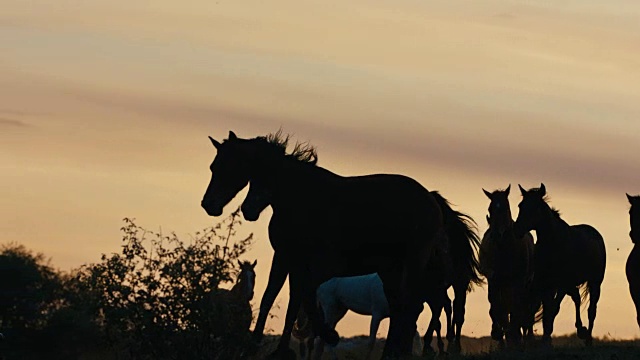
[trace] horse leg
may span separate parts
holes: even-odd
[[[551,345],[551,338],[553,331],[554,323],[555,319],[559,312],[560,305],[566,294],[567,293],[561,290],[554,296],[553,291],[546,291],[543,297],[543,335],[542,339],[544,344]]]
[[[444,343],[441,334],[441,324],[440,317],[443,309],[444,303],[442,297],[437,303],[435,307],[432,308],[432,321],[435,320],[434,327],[436,332],[437,340],[438,350],[440,354],[445,354]]]
[[[432,301],[427,301],[428,304],[431,310],[432,315],[427,329],[424,335],[423,340],[423,356],[427,356],[433,353],[433,349],[431,345],[433,337],[433,333],[435,329],[436,325],[434,319],[435,321],[435,315],[434,304],[432,304]]]
[[[327,326],[331,329],[335,329],[339,321],[345,316],[348,311],[346,307],[338,304],[334,304],[325,311],[325,318],[327,321]],[[336,348],[335,344],[331,345],[330,343],[329,350],[331,359],[337,360],[337,355],[335,349]],[[320,357],[317,358],[320,359]]]
[[[446,325],[446,332],[447,330],[446,337],[447,341],[450,343],[453,341],[454,337],[453,327],[452,322],[452,306],[451,301],[447,294],[445,289],[444,298],[444,310],[447,324]]]
[[[601,291],[600,283],[588,283],[589,299],[588,315],[589,323],[588,332],[588,336],[586,340],[586,345],[591,346],[593,341],[592,332],[596,315],[597,308],[597,304],[599,300]]]
[[[383,318],[383,316],[377,313],[373,313],[370,325],[370,332],[368,344],[368,348],[367,353],[365,359],[369,360],[375,345],[375,344],[380,323]]]
[[[500,291],[496,287],[495,283],[490,281],[488,285],[488,298],[490,305],[489,314],[492,322],[491,329],[491,338],[498,342],[500,348],[504,348],[504,331],[502,325],[501,313],[500,308],[501,310]]]
[[[283,286],[288,274],[288,269],[286,261],[280,252],[274,252],[267,288],[266,289],[261,300],[259,314],[252,335],[255,341],[258,342],[262,340],[268,314],[271,309],[276,298]]]
[[[300,280],[298,274],[292,272],[290,275],[290,295],[285,318],[285,325],[276,350],[268,356],[268,358],[279,359],[295,359],[296,357],[295,352],[289,348],[293,327],[298,315],[302,301],[301,297]]]
[[[545,291],[542,297],[543,316],[542,320],[543,324],[543,330],[542,341],[544,345],[551,345],[551,335],[553,331],[553,325],[555,317],[555,311],[554,304],[555,304],[553,292],[549,291]]]
[[[416,330],[416,321],[423,308],[417,289],[411,287],[422,282],[410,278],[410,273],[399,271],[401,269],[396,269],[396,271],[382,272],[378,273],[383,282],[383,288],[389,306],[390,322],[387,338],[383,351],[382,358],[384,359],[397,357],[411,354],[413,338]]]
[[[575,307],[575,326],[577,330],[577,334],[578,338],[585,340],[587,337],[588,332],[586,327],[584,327],[581,319],[580,310],[581,300],[578,288],[572,288],[568,293],[574,303]]]
[[[454,293],[455,295],[453,303],[453,321],[455,332],[454,346],[452,350],[458,353],[461,349],[461,331],[463,324],[465,320],[465,309],[467,293],[467,284],[459,283],[454,285]]]
[[[507,332],[509,345],[518,349],[522,344],[522,339],[523,335],[521,330],[524,317],[524,309],[522,305],[521,290],[517,287],[513,286],[508,289],[507,296],[507,301],[508,305],[506,309],[508,315]]]
[[[629,291],[636,309],[636,320],[638,324],[639,328],[640,326],[640,286],[629,281]]]

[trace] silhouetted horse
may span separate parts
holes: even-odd
[[[535,247],[535,266],[532,290],[537,303],[542,302],[543,342],[550,346],[554,320],[559,311],[561,301],[566,295],[570,295],[575,304],[577,336],[586,342],[587,346],[592,345],[592,332],[606,266],[606,252],[603,238],[597,230],[589,225],[568,225],[560,216],[559,212],[547,205],[546,187],[542,183],[539,189],[526,190],[519,186],[523,198],[519,205],[519,213],[514,226],[516,237],[522,237],[527,231],[536,230],[537,240]],[[586,301],[590,297],[588,312],[589,325],[588,329],[583,326],[580,316],[580,305],[582,300]],[[583,290],[582,299],[579,291],[581,287]]]
[[[455,352],[461,350],[461,331],[465,318],[465,312],[467,293],[473,289],[473,285],[480,285],[484,282],[479,272],[478,251],[480,240],[477,233],[477,227],[475,221],[468,215],[453,209],[449,201],[436,191],[431,191],[442,210],[449,245],[451,262],[453,269],[448,269],[448,262],[443,260],[441,268],[447,273],[453,274],[447,287],[452,286],[454,291],[453,310],[453,317],[451,325],[447,327],[447,338],[449,342],[448,350]],[[430,344],[431,338],[427,338],[428,332],[425,336],[425,342]],[[435,276],[445,277],[443,273]]]
[[[475,222],[467,215],[453,210],[448,201],[434,190],[432,193],[444,212],[446,227],[449,243],[448,251],[435,251],[434,261],[429,263],[426,275],[426,281],[422,286],[421,292],[424,300],[429,305],[432,315],[428,328],[424,336],[424,344],[423,352],[427,354],[433,352],[431,345],[434,330],[437,336],[437,343],[440,353],[444,353],[444,344],[441,337],[440,314],[444,308],[447,319],[447,335],[450,349],[455,351],[460,349],[461,330],[464,319],[467,292],[471,290],[473,284],[481,284],[476,253],[479,242],[475,229]],[[323,315],[331,328],[343,317],[347,310],[353,310],[361,314],[372,315],[369,346],[369,354],[373,347],[379,322],[389,316],[386,300],[381,300],[384,296],[381,281],[378,289],[376,281],[380,281],[377,275],[366,275],[339,279],[335,278],[322,284],[318,289],[318,302],[324,309]],[[250,184],[249,192],[241,207],[246,211],[256,211],[269,205],[266,201],[269,197],[269,190],[255,181]],[[273,293],[265,292],[258,319],[265,319],[280,288],[271,285],[274,280],[270,277],[267,289]],[[456,327],[451,324],[451,302],[447,294],[447,288],[454,286],[455,302],[454,317]],[[332,301],[326,290],[328,286],[341,294],[335,294],[340,300]],[[321,354],[323,345],[319,341],[316,354]],[[254,334],[265,327],[262,320],[262,326],[254,328]],[[272,270],[283,266],[272,262]],[[454,274],[453,278],[446,278],[447,273]],[[453,270],[444,270],[453,264]],[[336,289],[338,283],[345,286]],[[278,285],[283,286],[281,281]]]
[[[509,199],[510,185],[504,190],[496,190],[491,193],[483,189],[484,194],[490,199],[488,222],[489,227],[484,234],[480,249],[480,268],[483,275],[488,279],[488,299],[490,303],[490,315],[492,322],[491,337],[503,347],[505,334],[509,345],[519,345],[523,335],[530,339],[533,337],[533,317],[532,306],[529,301],[529,292],[534,272],[534,245],[533,236],[528,232],[522,237],[516,237],[513,230],[514,224],[511,213]]]
[[[219,337],[234,336],[249,333],[253,315],[250,303],[254,295],[255,279],[256,275],[254,269],[257,263],[257,260],[252,263],[246,261],[238,262],[240,270],[237,276],[236,282],[230,290],[222,289],[212,289],[208,296],[202,299],[201,307],[202,315],[210,319],[214,324],[214,337]],[[219,324],[225,324],[224,330],[219,329]]]
[[[637,323],[640,327],[640,248],[638,244],[640,244],[640,196],[631,196],[627,193],[626,195],[631,206],[629,211],[630,221],[630,232],[629,234],[634,246],[626,262],[626,275],[629,286],[630,293],[636,308]]]
[[[317,155],[312,147],[297,146],[290,155],[286,153],[287,138],[283,138],[277,133],[273,136],[241,139],[230,131],[229,138],[222,143],[210,138],[218,152],[211,166],[212,178],[201,204],[210,216],[219,216],[228,202],[249,183],[258,183],[270,190],[262,208],[256,209],[243,208],[244,217],[249,221],[257,219],[261,211],[270,204],[274,210],[269,227],[269,236],[275,251],[283,256],[285,267],[289,269],[290,301],[286,317],[294,319],[302,301],[313,325],[313,330],[332,346],[338,342],[339,335],[320,320],[316,304],[316,288],[323,282],[335,276],[353,276],[376,272],[381,276],[391,312],[389,332],[382,357],[410,354],[417,319],[422,309],[420,286],[424,281],[427,260],[434,249],[446,245],[442,212],[432,194],[416,181],[406,176],[386,174],[346,177],[338,175],[316,165]],[[276,353],[288,352],[290,335],[285,329]]]

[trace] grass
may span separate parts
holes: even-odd
[[[594,345],[590,348],[585,347],[584,342],[573,335],[553,338],[553,349],[535,348],[524,351],[498,351],[496,344],[488,337],[476,338],[462,337],[462,354],[448,354],[444,356],[434,356],[426,357],[433,359],[462,360],[510,360],[514,359],[531,360],[537,359],[578,360],[640,360],[640,340],[618,340],[607,338],[599,338],[594,340]],[[336,353],[339,359],[349,360],[364,359],[367,348],[367,337],[361,336],[341,340],[336,349]],[[278,336],[269,336],[265,338],[263,347],[253,359],[261,359],[275,349],[278,340]],[[371,359],[379,359],[384,345],[384,339],[378,339]],[[298,341],[292,340],[291,347],[298,353]],[[414,354],[420,353],[419,345],[414,343]],[[326,350],[323,359],[330,359],[329,355]],[[411,359],[425,359],[425,357],[415,356]]]

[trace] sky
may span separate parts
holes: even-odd
[[[98,260],[101,254],[119,251],[121,218],[132,217],[143,227],[175,232],[184,237],[219,221],[207,216],[199,204],[210,178],[209,165],[216,153],[207,136],[222,140],[232,130],[245,139],[282,129],[318,147],[319,165],[342,175],[398,173],[413,177],[429,189],[438,190],[459,209],[475,218],[482,234],[486,229],[487,199],[482,192],[512,185],[511,206],[515,218],[520,197],[516,184],[529,188],[545,183],[552,202],[569,224],[588,223],[603,233],[607,247],[607,267],[594,335],[636,339],[639,331],[623,268],[630,249],[627,193],[640,194],[640,3],[634,0],[497,1],[365,0],[339,1],[167,0],[59,0],[3,0],[0,15],[0,219],[0,242],[19,242],[50,257],[53,265],[65,271]],[[266,229],[272,212],[268,208],[257,222],[243,225],[242,232],[254,232],[256,240],[246,258],[258,260],[255,309],[265,288],[272,254]],[[463,335],[482,336],[490,333],[486,286],[469,295]],[[368,333],[368,317],[350,314],[337,327],[342,336]],[[574,333],[572,305],[567,297],[555,325],[556,334]],[[287,286],[267,327],[280,333],[287,299]],[[246,188],[224,209],[227,215],[241,203]],[[427,309],[420,317],[419,331],[425,331],[429,314]],[[389,320],[385,319],[377,336],[385,336]]]

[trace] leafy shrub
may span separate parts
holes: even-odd
[[[101,262],[82,267],[68,284],[76,289],[73,293],[81,297],[75,300],[85,304],[93,304],[96,323],[103,329],[105,338],[112,349],[117,349],[122,357],[138,359],[209,359],[213,357],[234,358],[245,345],[244,340],[248,338],[249,328],[241,329],[239,334],[234,334],[236,341],[222,341],[218,334],[228,334],[233,327],[228,323],[229,316],[221,317],[210,311],[215,302],[213,294],[223,285],[233,280],[236,272],[235,265],[251,244],[252,234],[236,241],[236,230],[241,223],[238,209],[219,224],[196,233],[189,243],[179,239],[174,232],[167,236],[161,233],[146,230],[135,224],[134,219],[124,218],[122,252],[102,256]]]

